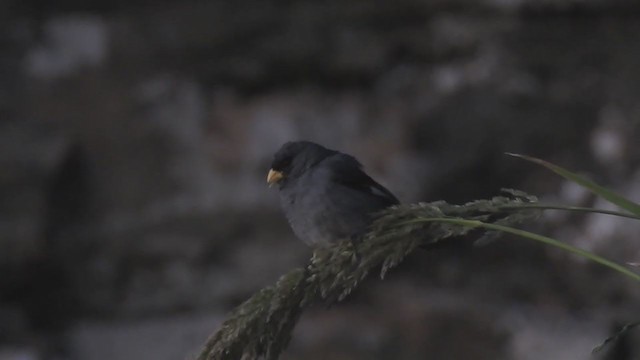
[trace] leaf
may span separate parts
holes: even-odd
[[[633,202],[618,194],[608,189],[589,180],[552,163],[537,158],[515,153],[506,153],[507,155],[523,159],[537,164],[543,166],[559,175],[584,187],[595,194],[616,205],[636,215],[640,216],[640,204]]]

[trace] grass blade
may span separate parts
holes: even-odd
[[[606,188],[591,181],[565,169],[561,167],[541,159],[520,154],[510,153],[505,153],[508,155],[523,159],[537,164],[543,166],[561,176],[586,188],[595,194],[616,205],[623,209],[628,211],[636,215],[640,216],[640,204],[636,203],[625,198]]]
[[[636,323],[631,323],[624,326],[617,332],[613,335],[604,340],[601,344],[597,346],[592,350],[592,354],[595,354],[601,351],[610,343],[617,340],[628,333],[631,330],[635,327],[640,326],[640,322],[634,322]]]
[[[479,227],[491,230],[505,232],[553,246],[569,252],[583,257],[594,262],[609,268],[628,277],[640,282],[640,274],[634,272],[619,264],[582,249],[575,247],[552,238],[523,230],[501,225],[486,223],[476,220],[469,220],[457,218],[423,218],[410,221],[411,222],[441,222],[455,224],[474,228]]]
[[[548,204],[531,204],[525,203],[523,204],[513,204],[500,206],[501,209],[528,209],[551,210],[555,210],[575,212],[601,214],[608,215],[632,219],[640,221],[640,215],[636,215],[626,212],[622,212],[603,209],[584,207],[568,206]]]

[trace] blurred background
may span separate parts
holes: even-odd
[[[265,185],[272,154],[285,140],[308,139],[357,156],[372,175],[406,202],[445,200],[457,203],[496,195],[502,187],[518,188],[555,203],[609,207],[578,188],[535,166],[503,155],[506,150],[537,156],[581,172],[635,200],[640,200],[640,4],[632,0],[511,0],[285,1],[3,0],[0,9],[0,360],[190,359],[233,307],[289,270],[304,265],[311,252],[293,236],[279,210],[276,190]],[[304,314],[283,359],[588,359],[591,349],[624,323],[640,320],[640,286],[622,276],[555,249],[521,239],[505,238],[480,248],[452,248],[414,254],[382,282],[372,277],[346,302],[328,309],[319,305]],[[610,217],[549,213],[530,228],[620,262],[640,262],[639,223]],[[595,359],[640,360],[640,335],[637,330]]]

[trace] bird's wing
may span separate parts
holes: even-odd
[[[331,168],[331,179],[332,181],[357,191],[369,194],[388,204],[388,206],[400,203],[398,199],[387,189],[374,180],[362,170],[362,166],[354,157],[342,153],[338,153],[324,160],[323,165]]]

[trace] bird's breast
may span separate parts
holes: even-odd
[[[320,186],[303,186],[301,187],[281,191],[280,198],[282,207],[290,225],[297,237],[311,247],[324,247],[332,243],[346,239],[357,233],[362,232],[370,219],[366,214],[344,205],[344,198],[328,189]]]

